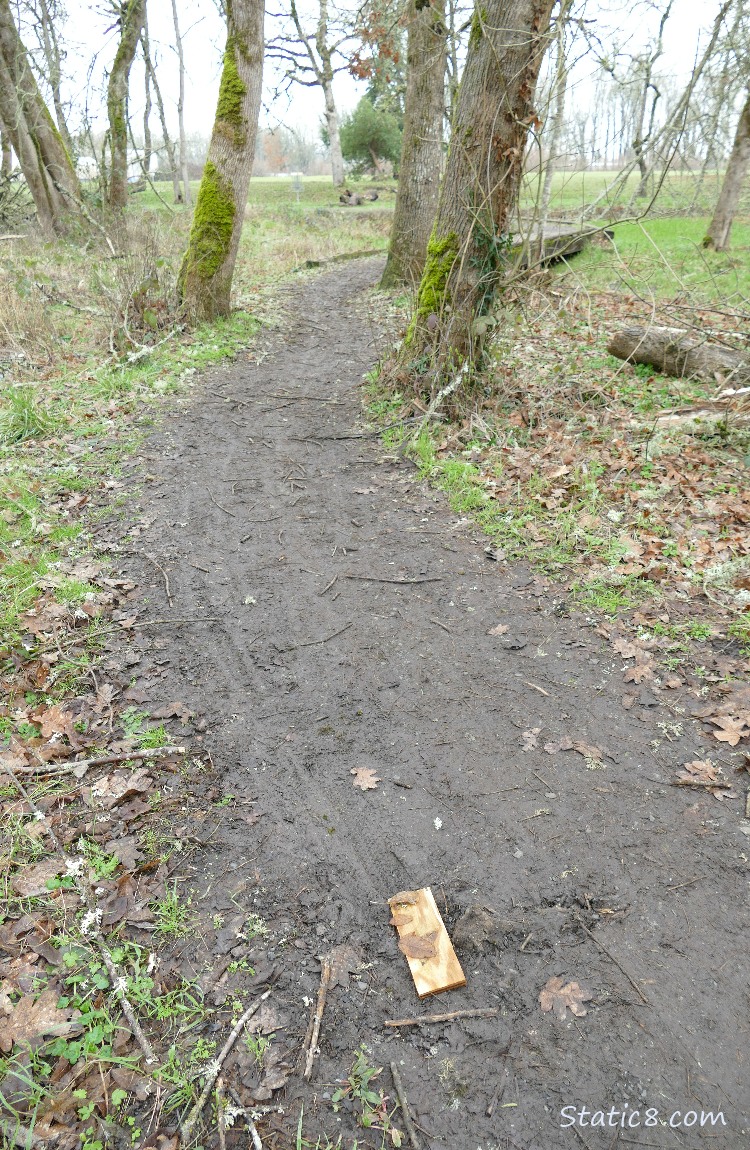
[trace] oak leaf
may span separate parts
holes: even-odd
[[[377,789],[380,779],[372,768],[359,767],[351,769],[350,773],[354,776],[353,785],[364,791],[368,790]]]
[[[438,932],[437,930],[421,936],[414,934],[403,936],[399,939],[398,948],[407,958],[416,959],[430,959],[436,957],[437,953],[436,939]]]
[[[750,716],[742,715],[738,716],[722,716],[710,717],[706,720],[720,729],[712,732],[713,736],[719,741],[725,742],[732,746],[736,746],[742,738],[750,737]]]
[[[729,797],[736,797],[731,794],[731,784],[721,778],[721,768],[715,765],[709,760],[695,760],[684,764],[681,770],[677,773],[675,781],[677,785],[702,787],[719,800]]]
[[[586,991],[575,981],[565,981],[564,977],[558,976],[552,976],[542,989],[539,996],[539,1002],[543,1012],[553,1011],[556,1017],[561,1021],[565,1021],[567,1009],[576,1017],[582,1017],[586,1015],[587,1011],[583,1004],[591,999],[592,995]]]
[[[59,996],[53,990],[45,990],[35,1001],[33,995],[25,995],[15,1004],[11,1015],[5,1019],[0,1037],[0,1050],[7,1053],[11,1050],[14,1042],[21,1041],[31,1042],[43,1036],[62,1036],[80,1032],[83,1027],[75,1020],[80,1017],[80,1012],[73,1008],[58,1009],[57,1004]]]

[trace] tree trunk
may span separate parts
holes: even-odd
[[[127,204],[127,149],[128,95],[129,75],[142,31],[146,8],[146,0],[125,0],[122,10],[120,40],[109,77],[107,92],[107,104],[109,128],[110,165],[108,201],[111,208],[122,211]]]
[[[41,0],[39,14],[39,27],[38,37],[42,46],[47,66],[47,78],[50,86],[58,129],[69,154],[73,153],[73,144],[67,124],[61,94],[62,69],[60,48],[54,21],[46,0]]]
[[[179,128],[179,145],[180,165],[183,187],[183,200],[186,205],[191,205],[191,197],[187,166],[187,150],[184,117],[185,83],[185,69],[182,37],[180,32],[176,0],[172,0],[172,9],[179,68],[178,122]]]
[[[0,127],[0,152],[1,156],[0,167],[0,178],[6,178],[10,177],[12,170],[12,152],[10,136]]]
[[[325,112],[326,124],[329,140],[329,145],[333,183],[336,188],[343,186],[344,182],[344,166],[340,140],[339,119],[332,88],[332,75],[324,80],[323,87],[325,102]]]
[[[144,60],[144,104],[143,121],[144,141],[143,166],[147,177],[151,175],[153,148],[151,127],[152,97],[151,73],[147,62],[150,55],[147,13],[145,13],[141,37],[141,43]]]
[[[80,209],[80,186],[69,155],[41,95],[11,13],[9,0],[0,0],[0,119],[17,158],[34,200],[40,225],[44,231],[64,232],[71,217],[76,216]]]
[[[568,68],[565,51],[565,32],[573,0],[561,0],[556,23],[557,55],[556,60],[554,94],[554,107],[548,140],[548,156],[545,170],[540,203],[538,228],[540,245],[540,255],[543,250],[543,233],[547,222],[557,155],[564,127],[566,94],[568,78]]]
[[[654,367],[661,373],[679,378],[695,378],[712,384],[730,382],[733,386],[750,384],[750,354],[737,352],[705,341],[701,336],[683,329],[656,327],[630,327],[613,334],[607,345],[608,352],[620,359]]]
[[[264,2],[260,0],[230,0],[227,4],[227,40],[215,120],[207,159],[197,198],[189,240],[179,276],[179,290],[184,308],[193,319],[202,320],[229,314],[232,278],[242,229],[253,160],[262,87]]]
[[[548,37],[550,15],[554,0],[489,0],[485,5],[475,7],[465,67],[460,87],[448,159],[415,312],[402,347],[401,364],[413,373],[416,364],[431,360],[435,378],[446,367],[452,372],[480,358],[484,325],[477,322],[490,311],[501,286],[509,241],[509,223],[517,202],[528,130],[536,118],[533,106],[535,88]]]
[[[728,246],[733,221],[739,202],[744,181],[750,165],[750,91],[748,91],[747,98],[739,119],[734,141],[715,211],[702,246],[724,252]]]
[[[147,35],[141,39],[145,68],[151,79],[151,84],[156,98],[158,114],[162,132],[164,150],[166,151],[173,187],[174,203],[182,203],[179,176],[176,160],[175,149],[169,135],[163,101],[154,66],[150,53],[150,45]]]
[[[396,202],[387,262],[382,281],[382,287],[391,287],[398,283],[418,283],[423,270],[430,233],[437,209],[442,158],[446,58],[445,0],[410,0],[407,53],[407,80],[403,140]]]

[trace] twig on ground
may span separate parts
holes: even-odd
[[[622,965],[600,941],[578,916],[577,921],[585,933],[594,943],[624,975],[645,1005],[652,1006],[649,1000],[644,994],[634,978],[628,972]]]
[[[318,1041],[328,991],[330,984],[332,972],[332,963],[330,957],[326,955],[321,959],[321,979],[315,1011],[312,1020],[312,1024],[308,1031],[303,1049],[304,1063],[303,1076],[307,1081],[311,1077],[316,1049]]]
[[[217,501],[213,495],[209,487],[206,488],[206,489],[212,502],[221,510],[227,514],[231,517],[236,517],[234,512],[226,508]]]
[[[226,1140],[224,1110],[224,1084],[222,1076],[219,1075],[216,1085],[216,1102],[217,1122],[220,1150],[226,1150]]]
[[[322,596],[336,583],[338,576],[339,575],[335,575],[326,586],[319,594]]]
[[[450,628],[445,624],[436,618],[431,618],[430,621],[441,628],[449,634],[451,634]]]
[[[354,625],[351,621],[343,627],[332,634],[321,639],[303,642],[286,648],[277,648],[280,654],[296,650],[305,647],[327,643],[328,642],[340,635]]]
[[[392,1077],[402,1112],[404,1122],[413,1150],[421,1150],[421,1144],[417,1135],[406,1095],[404,1089],[399,1070],[395,1062],[391,1061],[390,1068]]]
[[[156,567],[163,577],[165,586],[165,591],[169,607],[173,608],[173,601],[168,574],[154,556],[146,552],[142,552],[143,556]]]
[[[127,981],[119,973],[112,957],[107,948],[103,938],[97,933],[95,940],[98,948],[111,979],[113,992],[117,995],[120,1006],[134,1036],[145,1056],[147,1065],[153,1066],[158,1060],[149,1041],[141,1027],[134,1010],[125,993],[124,985]]]
[[[349,579],[398,584],[416,584],[439,581],[443,581],[442,577],[416,577],[412,578],[402,577],[381,577],[357,574],[353,573],[345,573],[344,577]]]
[[[183,1148],[189,1144],[193,1129],[206,1103],[223,1064],[244,1027],[246,1023],[272,993],[270,987],[250,1005],[240,1018],[232,1030],[224,1046],[217,1057],[212,1063],[207,1074],[206,1082],[200,1096],[189,1113],[182,1127],[180,1144]]]
[[[169,746],[145,750],[125,752],[69,762],[65,766],[53,768],[49,770],[44,769],[47,764],[43,763],[24,769],[20,773],[29,775],[33,774],[58,775],[73,773],[77,771],[84,772],[93,767],[126,761],[149,759],[166,755],[187,753],[187,748],[183,746]]]
[[[549,698],[549,692],[544,689],[540,686],[532,681],[522,680],[524,684],[536,690],[544,696]]]
[[[384,1021],[383,1025],[387,1027],[397,1027],[428,1024],[434,1024],[457,1020],[463,1018],[485,1018],[496,1017],[500,1012],[499,1008],[470,1008],[442,1014],[431,1014],[415,1017]]]

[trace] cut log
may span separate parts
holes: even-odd
[[[692,378],[711,383],[739,385],[750,384],[750,352],[739,352],[707,342],[698,334],[682,329],[662,327],[630,327],[613,334],[607,345],[608,352],[620,359],[653,367],[663,374],[683,378]]]

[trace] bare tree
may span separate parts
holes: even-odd
[[[47,232],[64,232],[70,219],[80,214],[80,186],[69,155],[44,102],[11,12],[9,0],[0,0],[0,124],[15,153],[33,199],[41,228]]]
[[[151,54],[150,44],[145,23],[144,26],[145,35],[141,35],[141,45],[146,73],[150,78],[151,87],[156,99],[158,114],[162,132],[162,146],[166,154],[173,187],[174,203],[182,203],[183,199],[174,145],[169,134],[164,105],[155,67]]]
[[[726,250],[729,244],[730,233],[741,195],[743,186],[750,164],[750,88],[738,121],[735,137],[718,200],[708,231],[703,241],[703,246],[720,251]]]
[[[58,30],[67,15],[60,0],[24,0],[27,19],[39,46],[44,65],[37,68],[41,78],[49,86],[58,129],[68,151],[72,153],[72,140],[67,123],[62,95],[62,65],[63,57]]]
[[[144,143],[143,154],[143,167],[146,174],[150,175],[153,151],[153,144],[151,128],[151,116],[153,108],[151,71],[146,62],[150,54],[147,11],[144,15],[144,20],[140,38],[142,52],[144,60],[144,95],[143,128]]]
[[[321,88],[324,98],[326,131],[330,153],[333,182],[336,187],[344,184],[344,170],[340,139],[340,121],[333,90],[333,80],[337,73],[348,69],[349,63],[343,54],[344,47],[352,41],[352,30],[338,14],[332,14],[327,0],[318,0],[317,18],[313,27],[306,27],[295,0],[289,0],[289,12],[278,14],[285,25],[277,35],[270,39],[267,48],[267,56],[281,64],[283,71],[282,83]]]
[[[556,162],[564,128],[566,95],[569,67],[566,51],[566,32],[573,0],[560,0],[555,26],[555,44],[556,54],[554,80],[552,96],[553,108],[547,142],[548,152],[539,206],[538,234],[540,246],[544,241],[544,228],[547,222]]]
[[[445,22],[445,0],[411,0],[408,11],[407,84],[402,148],[398,188],[387,262],[382,281],[384,288],[400,282],[417,283],[422,273],[430,234],[438,203],[442,159],[447,37]]]
[[[177,0],[172,0],[172,11],[175,34],[175,48],[178,57],[179,75],[178,115],[180,168],[182,177],[184,202],[188,206],[191,202],[191,196],[188,176],[186,139],[184,115],[185,87],[185,68],[183,42],[179,24],[177,5]]]
[[[491,0],[474,11],[466,62],[460,86],[448,159],[415,311],[400,353],[400,366],[416,377],[431,363],[429,387],[448,369],[453,377],[448,389],[457,386],[464,369],[481,356],[483,330],[502,281],[510,218],[516,206],[529,127],[536,119],[533,103],[541,62],[548,43],[549,20],[554,0]]]
[[[0,128],[0,153],[1,157],[0,164],[0,178],[6,179],[10,176],[12,169],[12,150],[10,138],[6,132]]]
[[[122,0],[119,10],[120,39],[110,73],[107,88],[107,105],[109,125],[109,139],[110,165],[108,198],[110,207],[121,211],[127,203],[128,92],[130,71],[140,39],[146,13],[146,0]]]
[[[254,153],[262,85],[264,0],[226,0],[227,39],[215,119],[208,155],[196,202],[188,245],[179,275],[179,289],[184,309],[193,319],[209,319],[229,313],[232,280],[243,223]]]

